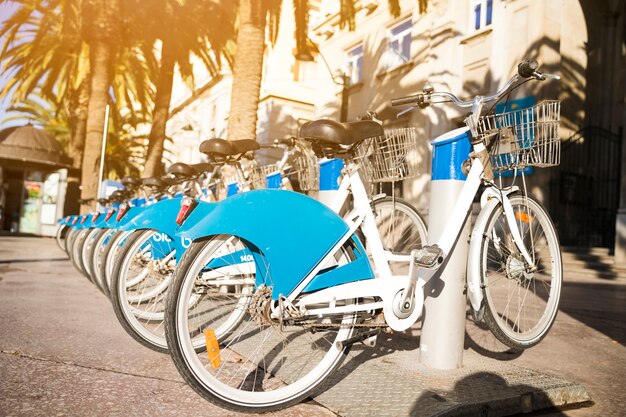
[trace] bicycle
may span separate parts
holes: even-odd
[[[480,116],[484,104],[504,97],[521,78],[542,80],[559,77],[539,72],[535,61],[521,62],[517,74],[494,95],[462,101],[451,93],[428,91],[392,101],[393,105],[420,107],[446,101],[471,110],[466,128],[457,129],[438,139],[462,143],[470,162],[464,165],[467,177],[451,218],[437,242],[406,254],[396,254],[384,249],[358,168],[380,156],[389,156],[378,152],[386,139],[381,129],[367,121],[343,124],[322,120],[301,127],[300,136],[310,141],[318,155],[344,157],[348,164],[340,187],[351,190],[355,208],[344,220],[324,206],[304,197],[283,191],[255,191],[220,202],[222,209],[208,213],[202,222],[182,228],[177,235],[194,241],[178,264],[169,291],[165,320],[166,336],[171,356],[182,377],[204,398],[220,406],[237,411],[258,412],[281,409],[319,391],[354,342],[373,343],[382,330],[403,331],[415,323],[423,313],[424,286],[438,269],[444,268],[481,184],[485,186],[483,205],[471,235],[467,280],[468,298],[477,319],[483,318],[494,334],[510,346],[527,349],[543,339],[553,324],[558,308],[562,278],[561,256],[556,231],[545,209],[518,187],[499,188],[493,179],[493,170],[559,164],[558,104],[536,105],[524,117]],[[518,290],[534,302],[539,311],[532,324],[518,320],[522,312],[499,311],[500,289],[494,275],[510,287],[509,298]],[[372,256],[373,269],[355,231],[360,227]],[[405,266],[409,273],[393,275],[390,268],[394,262]],[[392,165],[389,174],[402,175],[403,163]],[[246,264],[237,255],[246,247],[251,253]],[[306,223],[289,214],[293,212],[306,216]],[[256,216],[245,222],[244,214]],[[405,155],[396,152],[396,162]]]

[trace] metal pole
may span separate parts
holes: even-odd
[[[462,366],[465,329],[466,300],[465,289],[466,263],[469,244],[470,222],[466,222],[441,271],[432,277],[425,288],[424,316],[420,340],[420,363],[434,369],[454,369]],[[457,129],[436,139],[433,143],[433,162],[428,229],[428,240],[431,245],[438,241],[452,213],[466,178],[462,171],[461,165],[469,153],[470,145],[467,130]]]
[[[102,143],[102,148],[101,153],[99,174],[98,183],[97,195],[96,199],[101,198],[101,190],[103,174],[105,157],[105,153],[107,140],[108,129],[109,117],[109,105],[106,105],[105,112],[105,118],[103,134]],[[98,203],[97,210],[101,209],[100,208]]]

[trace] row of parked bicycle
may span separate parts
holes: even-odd
[[[370,115],[357,122],[313,121],[301,127],[298,136],[263,146],[252,140],[209,139],[199,146],[210,162],[196,165],[173,164],[163,178],[123,178],[124,189],[98,200],[93,214],[62,218],[56,240],[80,272],[110,298],[119,322],[136,341],[158,352],[169,352],[182,377],[205,398],[227,409],[261,412],[285,407],[317,392],[354,343],[373,345],[380,332],[407,329],[423,315],[424,286],[435,272],[445,267],[480,186],[482,207],[473,227],[467,265],[467,293],[475,319],[484,321],[498,339],[515,349],[536,345],[549,331],[558,309],[562,275],[560,250],[556,233],[547,212],[520,187],[497,185],[493,172],[513,170],[514,178],[523,178],[523,167],[557,165],[559,153],[559,102],[542,102],[530,108],[481,116],[483,104],[500,99],[526,79],[556,78],[539,72],[535,61],[523,61],[517,73],[497,94],[462,102],[452,94],[425,88],[423,93],[395,100],[391,103],[416,107],[447,101],[472,109],[465,128],[457,129],[433,141],[433,164],[450,168],[444,179],[464,180],[463,190],[441,237],[427,245],[427,227],[415,207],[393,195],[373,194],[374,184],[399,181],[418,174],[418,139],[414,128],[387,131]],[[260,165],[252,155],[263,148],[279,149],[282,153],[276,164]],[[323,203],[311,197],[320,188],[320,181],[335,191]]]

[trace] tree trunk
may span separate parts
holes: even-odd
[[[145,164],[143,172],[143,177],[159,176],[163,174],[163,168],[162,159],[166,134],[166,124],[168,119],[174,74],[175,61],[172,48],[176,46],[169,41],[164,41],[162,45],[161,64],[156,87],[156,95],[151,128]]]
[[[85,143],[86,129],[89,95],[89,80],[84,80],[79,86],[78,90],[75,92],[75,96],[70,103],[70,134],[69,155],[72,159],[74,168],[80,169],[83,157]]]
[[[244,139],[256,139],[257,114],[260,92],[265,43],[265,11],[262,0],[239,0],[239,18],[240,24],[237,36],[237,48],[234,61],[230,112],[228,122],[227,139],[231,140]]]
[[[112,76],[112,68],[111,63],[114,52],[112,46],[106,42],[96,40],[90,44],[90,95],[88,103],[88,116],[86,126],[86,132],[85,147],[82,164],[81,193],[81,199],[97,198],[100,158],[105,120],[105,109],[107,104],[108,92]],[[82,213],[88,212],[91,205],[84,205],[80,207]]]

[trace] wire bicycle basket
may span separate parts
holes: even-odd
[[[414,177],[419,174],[419,154],[417,144],[417,133],[415,127],[387,130],[384,136],[378,136],[366,140],[358,147],[354,160],[361,162],[361,173],[368,181],[373,183],[398,181],[407,178]]]
[[[527,108],[507,112],[499,114],[483,116],[478,121],[476,126],[472,126],[470,119],[465,120],[469,126],[487,145],[494,170],[499,172],[531,166],[540,167],[549,167],[559,165],[560,161],[561,143],[559,135],[560,113],[560,101],[548,100]]]
[[[287,171],[287,176],[296,190],[297,189],[303,191],[307,191],[319,189],[319,165],[317,159],[310,149],[302,147],[296,156],[289,161],[290,167]]]
[[[263,189],[267,188],[267,177],[274,175],[280,175],[279,169],[275,163],[264,165],[262,166],[256,165],[250,168],[248,175],[248,180],[250,184],[251,189]]]

